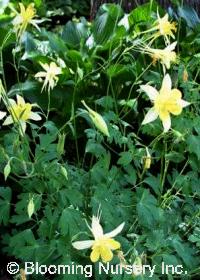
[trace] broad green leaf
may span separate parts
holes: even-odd
[[[139,5],[134,9],[133,10],[129,15],[128,20],[129,20],[129,24],[132,25],[136,24],[140,22],[145,22],[150,20],[151,18],[151,13],[152,11],[156,11],[157,7],[156,3],[151,1],[150,3],[146,3],[141,5]]]
[[[100,9],[95,19],[93,27],[93,32],[94,38],[97,44],[101,44],[102,45],[107,42],[107,41],[114,33],[116,29],[117,25],[117,24],[122,16],[123,16],[123,12],[120,6],[119,5],[107,4],[103,4]]]
[[[81,42],[82,42],[89,36],[88,29],[85,21],[76,23],[78,22],[69,21],[64,27],[63,29],[62,36],[63,41],[70,46],[74,48],[76,48],[80,46]]]
[[[139,223],[145,227],[151,228],[151,229],[157,225],[157,224],[161,224],[163,221],[163,211],[162,209],[158,207],[158,204],[156,198],[152,195],[150,194],[149,190],[140,188],[140,189],[137,190],[137,206],[136,206],[138,217]]]

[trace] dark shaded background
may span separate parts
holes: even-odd
[[[150,1],[148,0],[91,0],[91,18],[92,20],[95,16],[97,12],[99,7],[104,3],[122,3],[122,6],[125,11],[128,12],[131,10],[135,7]],[[180,3],[182,3],[185,5],[189,5],[189,6],[194,8],[200,16],[200,0],[184,0],[182,1],[180,0]],[[172,4],[179,1],[167,0],[157,0],[157,4],[158,3],[165,8],[167,8],[172,5],[174,5]]]

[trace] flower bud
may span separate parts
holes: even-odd
[[[184,82],[188,81],[188,73],[186,69],[184,69],[183,74],[183,76],[182,77]]]
[[[107,125],[102,116],[96,112],[94,111],[86,105],[85,101],[82,101],[82,103],[88,111],[88,113],[92,121],[95,126],[100,132],[106,136],[110,136]]]
[[[145,169],[149,169],[151,165],[151,156],[148,150],[148,148],[146,148],[146,153],[147,155],[143,158],[144,168]]]
[[[27,210],[29,218],[31,218],[31,217],[33,214],[35,210],[35,205],[34,204],[33,197],[32,197],[29,202],[28,205]]]
[[[133,265],[135,268],[133,272],[134,275],[137,276],[141,274],[142,274],[143,269],[142,266],[142,261],[140,257],[138,256],[137,256],[133,264]]]
[[[63,134],[59,134],[58,138],[57,151],[57,152],[60,156],[63,155],[65,150],[64,149],[66,135],[64,132]]]

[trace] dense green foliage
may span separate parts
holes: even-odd
[[[72,247],[72,241],[91,239],[91,234],[85,220],[90,224],[92,215],[96,215],[100,206],[102,212],[101,223],[106,233],[125,221],[124,230],[115,238],[120,242],[127,263],[132,264],[139,255],[143,264],[156,265],[156,271],[151,279],[198,279],[200,275],[200,99],[199,91],[200,39],[200,21],[193,10],[179,7],[178,11],[171,11],[171,16],[178,24],[176,33],[178,60],[167,72],[171,76],[174,88],[179,88],[186,100],[191,103],[179,116],[172,116],[172,127],[167,133],[163,132],[162,124],[159,119],[146,125],[141,125],[148,108],[152,107],[150,100],[140,87],[148,82],[155,88],[160,89],[164,75],[161,64],[152,62],[151,57],[133,48],[144,37],[141,32],[150,29],[157,17],[157,5],[152,1],[125,15],[119,5],[108,4],[101,7],[94,22],[90,23],[85,18],[75,19],[53,29],[49,20],[41,22],[39,30],[29,25],[25,33],[17,41],[12,22],[14,16],[9,7],[5,7],[0,18],[0,52],[1,58],[0,73],[4,89],[8,98],[16,99],[16,95],[22,95],[27,102],[38,104],[35,111],[39,112],[42,120],[28,122],[26,130],[23,134],[18,124],[7,126],[1,124],[0,141],[0,160],[1,182],[0,192],[1,254],[17,260],[22,268],[25,261],[39,262],[41,264],[69,264],[73,262],[84,265],[90,264],[90,250],[78,251]],[[43,70],[41,64],[53,62],[63,69],[56,84],[51,91],[45,89],[41,92],[43,84],[41,80],[35,78],[35,74]],[[108,127],[109,137],[96,128],[94,122],[81,102],[83,100],[92,109],[103,117]],[[173,265],[182,265],[187,274],[175,275],[161,275],[161,261]],[[92,278],[97,280],[102,279],[122,280],[135,279],[149,279],[148,273],[142,276],[118,275],[100,275],[96,271]],[[88,279],[83,275],[57,275],[52,279]],[[154,48],[165,49],[163,38],[157,38],[154,43]],[[35,6],[46,19],[48,14],[42,12],[45,7],[35,0]],[[9,112],[5,102],[2,96],[1,111]],[[120,263],[119,251],[111,263]],[[32,275],[30,279],[45,279],[44,276]],[[150,168],[145,168],[146,159],[150,159]],[[159,12],[162,16],[166,13],[160,9]],[[50,5],[50,1],[46,1],[46,5]],[[16,4],[14,9],[19,10]]]

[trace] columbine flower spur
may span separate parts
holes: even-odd
[[[141,90],[145,92],[153,103],[154,104],[153,108],[150,109],[146,115],[142,123],[143,125],[152,122],[158,118],[158,116],[161,120],[164,128],[164,132],[166,132],[170,129],[171,125],[171,121],[170,114],[177,115],[181,114],[183,108],[189,105],[190,103],[182,99],[182,93],[177,89],[172,89],[172,83],[169,74],[166,74],[163,80],[161,88],[159,92],[153,87],[149,85],[143,85],[141,86]]]
[[[112,260],[113,256],[112,250],[116,250],[120,248],[120,243],[114,240],[113,238],[121,232],[123,228],[125,223],[121,223],[117,228],[112,231],[108,233],[104,234],[103,231],[102,227],[99,222],[100,217],[93,216],[92,218],[92,222],[91,227],[89,227],[94,237],[94,240],[89,240],[73,242],[72,245],[75,249],[81,250],[85,249],[92,248],[92,251],[90,255],[90,258],[92,262],[96,262],[101,258],[103,262],[108,262]]]

